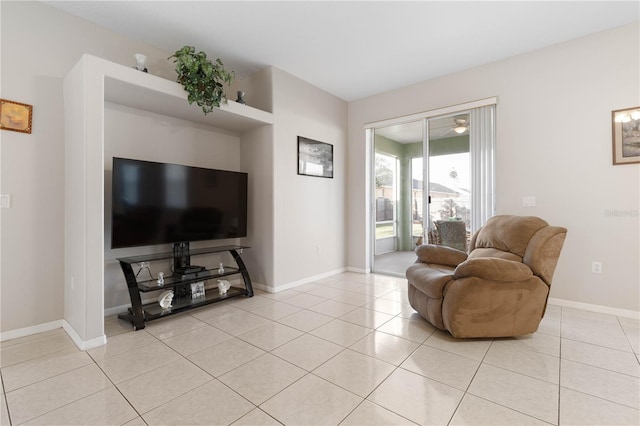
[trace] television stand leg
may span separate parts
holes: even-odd
[[[241,258],[240,254],[238,254],[237,250],[228,250],[232,254],[242,276],[245,284],[246,290],[246,297],[253,297],[254,294],[251,281],[246,266]]]
[[[131,314],[130,317],[127,315],[121,316],[121,318],[130,320],[133,324],[135,330],[140,330],[145,328],[144,319],[144,312],[135,274],[134,273],[131,264],[120,261],[120,265],[126,280],[132,306],[130,309]]]

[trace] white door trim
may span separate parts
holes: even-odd
[[[491,97],[461,104],[449,106],[432,110],[394,118],[391,118],[375,122],[365,123],[364,128],[367,129],[372,129],[380,127],[384,127],[406,123],[420,120],[425,118],[429,118],[442,115],[455,113],[463,110],[481,107],[489,105],[497,104],[497,97]]]

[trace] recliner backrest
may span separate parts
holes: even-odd
[[[478,232],[474,242],[476,244],[472,249],[483,248],[490,248],[514,254],[521,258],[523,257],[530,241],[534,234],[544,227],[549,226],[547,222],[537,217],[529,216],[500,215],[490,218]]]
[[[543,280],[546,284],[550,285],[561,249],[565,240],[567,229],[560,227],[549,226],[547,222],[537,217],[527,216],[500,215],[491,218],[476,232],[471,241],[469,258],[486,257],[495,257],[522,262],[531,268],[532,272]]]

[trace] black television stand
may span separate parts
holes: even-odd
[[[176,268],[174,266],[174,273],[180,275],[189,275],[200,272],[205,270],[207,269],[203,266],[202,266],[191,265],[186,267]]]
[[[147,322],[198,307],[240,296],[252,297],[254,293],[248,271],[241,257],[243,250],[250,248],[245,246],[228,246],[212,247],[189,250],[187,242],[186,247],[182,246],[178,253],[180,258],[176,259],[176,245],[172,253],[162,253],[147,255],[118,258],[122,270],[126,280],[131,302],[131,306],[126,313],[119,314],[119,317],[131,321],[135,330],[143,329]],[[174,274],[165,277],[162,285],[155,279],[138,281],[131,265],[168,259],[174,259]],[[220,294],[216,288],[207,290],[202,297],[192,298],[190,284],[227,277],[233,275],[241,275],[244,283],[244,288],[233,286],[224,294]],[[223,266],[224,271],[219,270],[218,264],[207,267],[190,265],[191,257],[201,255],[226,252],[233,256],[236,266]],[[141,293],[156,292],[161,290],[174,290],[174,297],[172,306],[168,308],[162,308],[158,302],[142,303]],[[183,268],[182,272],[177,273],[176,263],[181,263],[179,267]]]

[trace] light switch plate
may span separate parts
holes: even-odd
[[[11,206],[11,195],[9,194],[0,194],[0,208],[10,208]]]
[[[523,206],[526,207],[532,207],[536,206],[536,197],[534,196],[524,196],[523,199]]]

